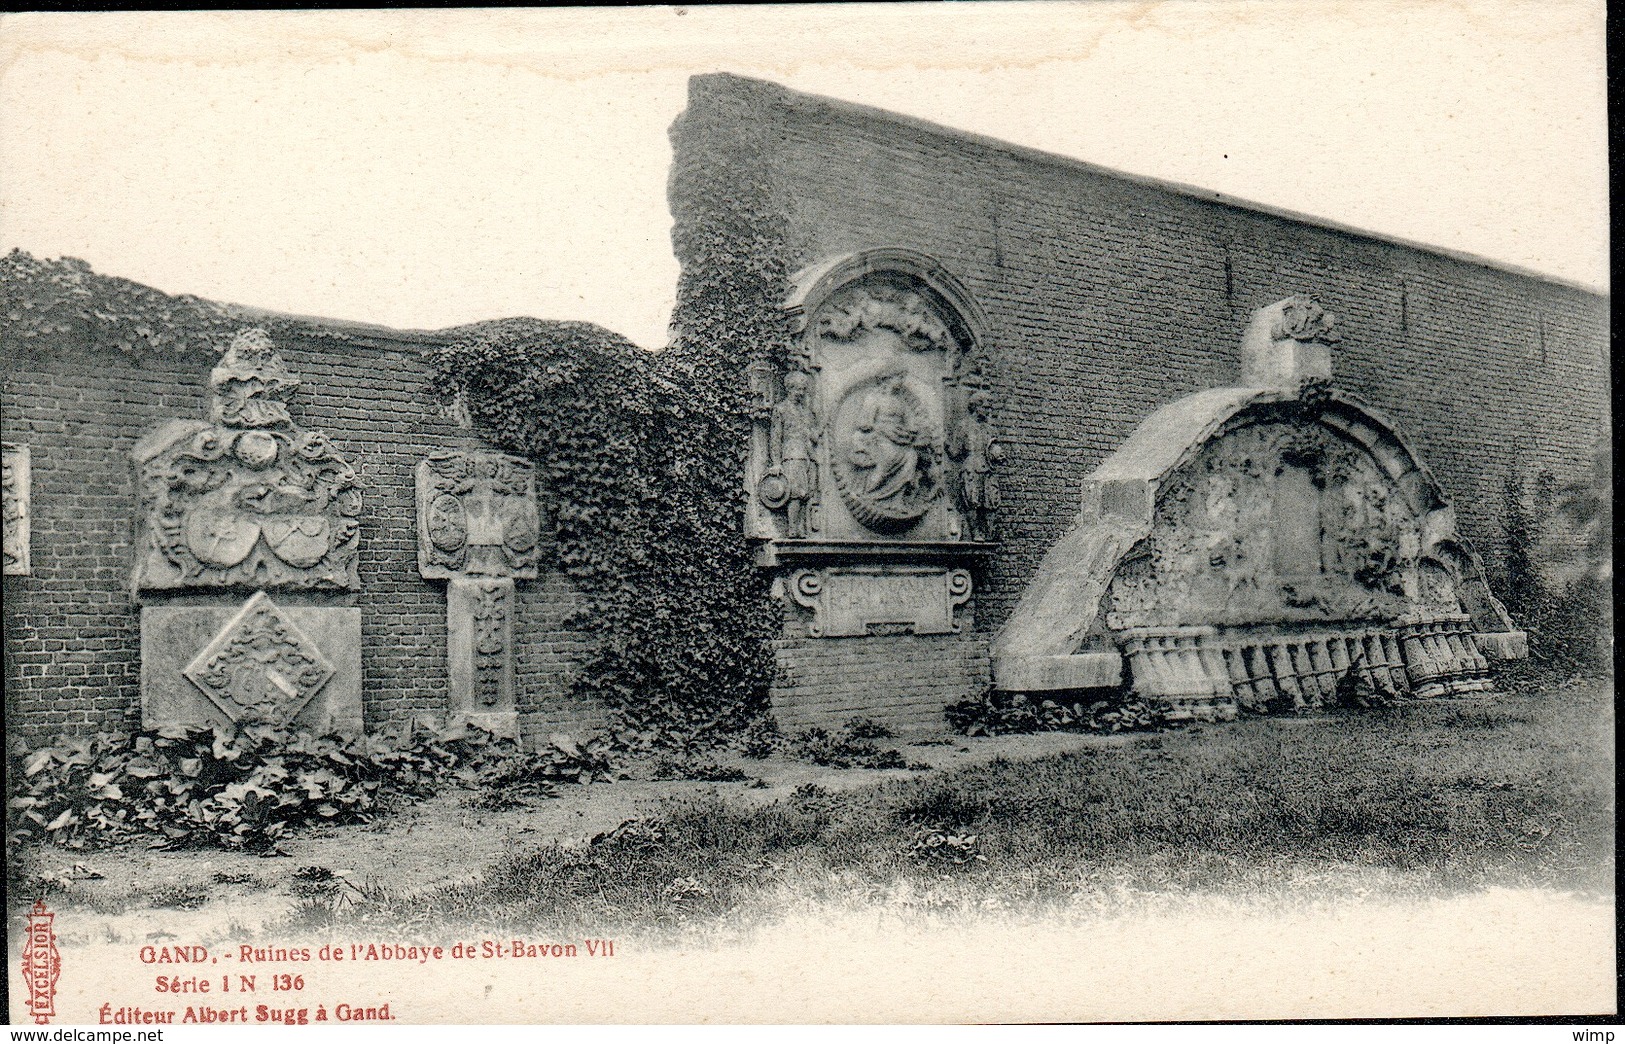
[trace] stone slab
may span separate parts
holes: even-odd
[[[813,636],[831,638],[903,633],[922,635],[957,633],[960,628],[953,610],[971,599],[972,579],[968,570],[906,565],[876,565],[797,570],[789,579],[789,592],[796,603],[814,610],[815,619],[809,631]]]
[[[1473,639],[1480,653],[1490,660],[1514,660],[1523,659],[1528,656],[1527,632],[1521,631],[1508,631],[1506,632],[1478,632],[1473,634]]]
[[[447,584],[448,670],[448,717],[451,722],[471,721],[497,734],[519,739],[514,677],[513,618],[517,608],[514,580],[503,578],[459,578],[451,578]]]
[[[143,727],[151,729],[169,725],[212,725],[231,728],[234,721],[182,673],[240,612],[242,603],[205,606],[144,606],[141,611],[141,694]],[[334,671],[331,677],[292,720],[291,727],[320,733],[331,731],[358,735],[364,726],[361,687],[361,609],[352,607],[278,606],[304,636],[317,646]]]
[[[992,664],[994,684],[1001,690],[1021,692],[1117,687],[1123,680],[1123,657],[1116,652],[1092,652],[1067,655],[996,657]]]

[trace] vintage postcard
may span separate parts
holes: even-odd
[[[1004,1023],[1605,1017],[1616,1013],[1609,311],[1603,4],[1249,2],[897,4],[487,11],[10,14],[0,21],[0,189],[8,1014],[17,1026],[90,1026],[155,1041],[170,1027],[588,1023]]]

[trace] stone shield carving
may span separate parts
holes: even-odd
[[[419,463],[416,474],[418,509],[420,574],[427,579],[443,579],[458,576],[485,576],[533,579],[537,576],[539,520],[533,465],[521,459],[493,453],[455,451],[436,453]]]
[[[29,446],[6,443],[0,456],[0,490],[3,496],[4,542],[4,575],[29,575],[32,570],[31,560],[30,503],[31,483]]]
[[[290,423],[283,400],[297,385],[260,330],[240,335],[210,378],[216,394],[212,412],[218,423],[172,421],[142,439],[134,449],[143,511],[143,533],[135,570],[136,590],[233,587],[356,590],[361,492],[355,471],[321,432],[302,431]]]
[[[263,592],[255,594],[181,673],[233,722],[287,725],[333,677],[336,670],[313,641]]]

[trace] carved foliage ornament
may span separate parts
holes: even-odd
[[[1335,344],[1342,339],[1336,327],[1336,317],[1310,298],[1300,296],[1291,298],[1284,302],[1282,310],[1271,331],[1272,337],[1277,340],[1288,339],[1304,342]]]
[[[1268,422],[1248,425],[1212,441],[1173,479],[1159,501],[1152,533],[1119,569],[1108,592],[1108,624],[1112,628],[1323,620],[1390,619],[1404,611],[1409,593],[1416,591],[1420,527],[1391,482],[1366,451],[1312,422]]]
[[[263,592],[254,595],[184,670],[182,674],[234,722],[288,725],[334,676],[335,669],[318,648]]]
[[[239,337],[213,375],[215,424],[172,422],[137,445],[139,480],[150,546],[137,564],[137,589],[249,586],[256,587],[356,589],[361,497],[356,472],[320,432],[301,431],[290,423],[283,400],[297,385],[260,331],[249,331]]]
[[[31,571],[29,510],[31,488],[30,451],[28,446],[5,443],[0,458],[0,490],[3,494],[4,546],[4,575],[28,575]]]
[[[478,583],[476,604],[473,610],[476,696],[481,706],[489,708],[505,703],[505,673],[508,668],[507,636],[510,630],[509,609],[513,588],[511,582],[483,581]]]
[[[539,518],[533,467],[524,460],[495,453],[440,452],[420,463],[417,470],[420,574],[431,579],[478,575],[534,579],[537,575]]]
[[[821,312],[814,329],[818,335],[841,341],[852,340],[865,331],[888,330],[898,335],[905,346],[914,351],[955,351],[957,344],[947,325],[935,313],[924,295],[914,290],[882,282],[868,282],[859,287],[848,288],[838,292]]]

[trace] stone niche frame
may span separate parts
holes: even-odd
[[[811,707],[842,702],[830,694],[850,694],[851,682],[820,666],[833,651],[815,652],[804,643],[842,642],[842,656],[898,657],[898,642],[972,639],[974,568],[997,547],[998,472],[1005,450],[996,433],[995,384],[986,317],[962,283],[932,258],[909,249],[881,247],[828,260],[797,273],[784,307],[797,337],[781,367],[760,359],[749,370],[754,421],[744,482],[745,536],[756,543],[756,564],[772,573],[774,591],[787,607],[786,637],[775,645],[781,676],[803,679],[789,689],[774,686],[774,704],[786,720],[804,721]],[[878,714],[888,702],[915,700],[932,687],[891,671],[892,692],[876,696]],[[985,646],[973,657],[978,665],[945,704],[986,683]],[[936,654],[921,644],[918,673],[928,679]]]
[[[770,567],[806,554],[825,557],[846,546],[865,558],[919,551],[986,553],[996,546],[997,458],[1004,452],[994,433],[991,364],[985,315],[962,284],[933,259],[908,249],[886,248],[859,252],[809,267],[796,275],[784,308],[798,339],[782,371],[759,359],[749,372],[756,418],[745,479],[745,536],[759,542],[758,564]],[[782,432],[812,434],[811,467],[798,477],[785,463]],[[864,468],[853,463],[866,449],[852,444],[863,433],[891,457]],[[805,375],[810,415],[786,408],[790,385],[800,380]],[[891,414],[893,435],[903,428],[908,445],[884,437],[885,424],[873,423],[877,412]],[[807,486],[804,524],[791,525],[791,508]],[[992,490],[983,508],[986,525],[978,526],[973,494]],[[964,479],[965,471],[983,476],[982,490]]]
[[[1257,311],[1242,344],[1240,385],[1188,395],[1158,410],[1083,483],[1081,512],[1046,557],[992,647],[995,686],[1021,692],[1100,688],[1125,683],[1175,718],[1229,718],[1244,704],[1261,708],[1331,704],[1340,683],[1352,681],[1388,695],[1463,696],[1490,689],[1488,661],[1525,656],[1527,642],[1488,587],[1481,561],[1457,532],[1453,507],[1429,469],[1384,416],[1331,386],[1331,346],[1340,340],[1332,317],[1308,298],[1292,298]]]

